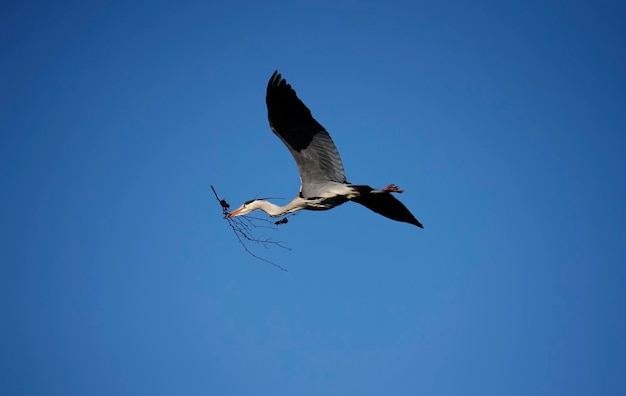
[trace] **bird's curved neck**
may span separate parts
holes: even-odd
[[[305,208],[301,203],[303,198],[297,197],[296,198],[284,206],[277,205],[265,200],[258,200],[253,202],[254,206],[257,206],[253,209],[258,209],[262,210],[272,217],[278,217]]]

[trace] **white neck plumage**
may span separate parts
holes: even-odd
[[[268,214],[269,216],[274,217],[279,217],[305,208],[304,200],[298,196],[293,200],[286,205],[282,206],[277,205],[265,200],[256,200],[249,203],[245,206],[245,212],[248,213],[254,210],[261,210]]]

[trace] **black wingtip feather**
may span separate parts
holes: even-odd
[[[424,228],[423,226],[406,207],[403,203],[398,200],[390,193],[364,193],[358,197],[352,199],[352,201],[356,202],[381,215],[396,221],[404,222],[415,225],[420,228]]]
[[[310,111],[298,97],[295,91],[280,74],[276,69],[268,83],[266,96],[266,100],[268,111],[268,117],[271,128],[295,150],[299,151],[307,147],[316,133],[325,130],[312,116]]]

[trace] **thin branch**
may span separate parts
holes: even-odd
[[[253,257],[259,260],[272,265],[283,271],[288,272],[285,268],[252,252],[245,243],[244,240],[261,244],[267,249],[269,245],[276,245],[285,249],[290,250],[283,241],[275,241],[270,238],[263,239],[252,236],[251,229],[262,228],[277,229],[276,225],[270,224],[282,224],[287,222],[285,219],[275,223],[269,220],[250,216],[240,216],[235,218],[225,218],[233,231],[244,250]],[[210,185],[216,199],[221,205],[224,217],[228,214],[230,206],[225,199],[220,199],[214,187]],[[269,223],[270,225],[259,225],[254,223],[254,221],[261,221]]]

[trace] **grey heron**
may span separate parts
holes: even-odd
[[[349,201],[358,203],[373,211],[393,220],[409,223],[422,228],[424,227],[403,204],[391,194],[404,192],[392,183],[381,190],[365,185],[357,185],[347,182],[341,158],[333,141],[325,128],[313,118],[310,111],[297,96],[294,90],[276,70],[269,80],[266,95],[269,123],[272,130],[285,144],[294,158],[298,167],[301,183],[299,194],[285,206],[279,206],[263,199],[254,199],[246,202],[238,208],[227,214],[227,218],[243,215],[255,210],[262,210],[272,217],[279,217],[302,209],[313,210],[328,210]]]

